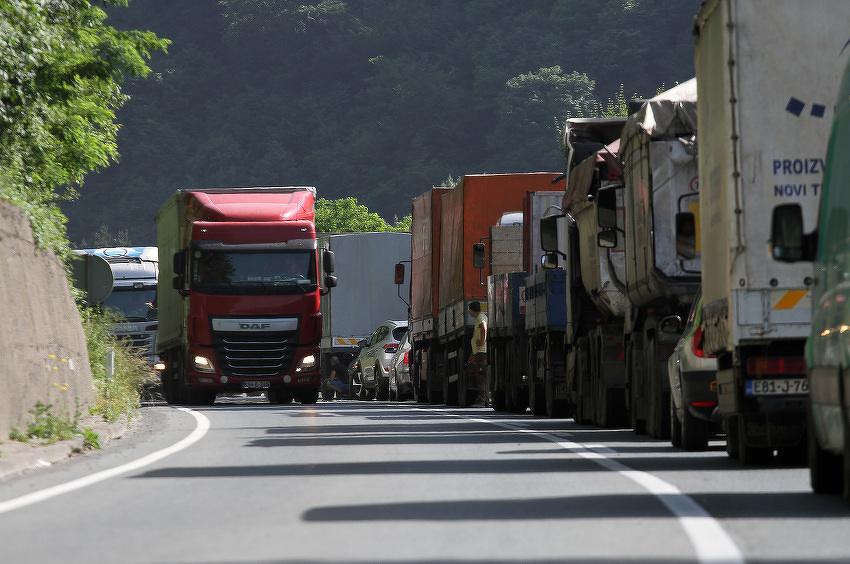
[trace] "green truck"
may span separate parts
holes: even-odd
[[[841,493],[850,502],[850,246],[848,238],[848,223],[850,219],[850,103],[850,65],[847,66],[840,87],[825,165],[817,228],[813,233],[804,233],[802,210],[798,204],[784,204],[774,208],[771,229],[772,252],[774,259],[784,262],[814,261],[814,275],[811,332],[806,344],[805,351],[809,384],[808,425],[808,456],[812,489],[818,493]]]

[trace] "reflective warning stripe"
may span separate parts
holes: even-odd
[[[795,308],[800,301],[807,295],[808,291],[806,290],[787,290],[773,306],[773,309],[780,310],[786,310]]]
[[[348,338],[338,337],[334,339],[335,345],[346,346],[355,346],[360,341],[356,338]]]

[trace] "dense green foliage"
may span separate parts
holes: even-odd
[[[143,77],[150,71],[146,63],[154,50],[164,50],[166,42],[147,32],[117,30],[105,23],[107,13],[87,0],[0,0],[0,195],[22,207],[31,219],[37,239],[42,245],[61,252],[65,251],[64,219],[57,202],[73,196],[87,173],[104,167],[117,158],[115,111],[127,100],[119,87],[125,77]],[[126,6],[126,0],[110,0],[109,4]]]
[[[67,206],[73,238],[81,240],[106,222],[113,233],[127,226],[134,244],[154,243],[154,218],[159,205],[176,189],[195,186],[314,185],[322,198],[354,197],[384,217],[403,216],[410,212],[410,199],[447,176],[473,172],[560,170],[563,165],[558,128],[566,114],[582,115],[621,111],[615,102],[622,83],[625,94],[652,95],[660,83],[673,84],[693,76],[692,21],[700,0],[424,0],[226,0],[216,1],[134,0],[129,10],[115,10],[110,19],[120,27],[150,29],[174,41],[168,55],[153,59],[154,79],[129,85],[133,101],[121,112],[120,163],[91,179],[79,202]]]
[[[82,314],[92,374],[97,393],[93,412],[110,421],[114,421],[123,414],[131,418],[139,404],[141,393],[145,384],[154,385],[157,379],[156,374],[147,364],[146,360],[124,341],[120,341],[111,333],[110,329],[116,318],[108,312],[95,308],[82,308]],[[114,358],[113,375],[109,375],[107,363],[109,350],[113,353]]]
[[[369,210],[365,205],[358,203],[356,197],[347,197],[333,200],[320,198],[316,203],[316,230],[325,233],[357,232],[396,231],[410,231],[411,216],[409,215],[391,225],[378,214]]]

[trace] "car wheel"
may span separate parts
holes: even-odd
[[[682,424],[676,412],[675,405],[671,397],[670,406],[671,436],[671,443],[674,448],[682,448]]]
[[[841,493],[843,488],[842,472],[843,468],[843,462],[842,458],[822,449],[817,440],[813,427],[811,415],[808,417],[808,435],[807,439],[808,445],[808,463],[810,471],[810,481],[812,489],[815,493],[828,494]]]
[[[352,378],[350,388],[351,397],[361,400],[366,400],[366,390],[363,381],[362,371],[359,369],[352,373]]]
[[[708,446],[708,442],[710,431],[710,426],[709,422],[695,417],[685,407],[682,419],[680,423],[681,437],[681,445],[684,450],[689,451],[705,451]]]
[[[388,378],[385,382],[382,376],[383,372],[380,364],[376,363],[374,370],[376,390],[376,398],[381,401],[387,400],[389,396],[389,385]]]

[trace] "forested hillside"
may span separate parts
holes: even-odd
[[[268,184],[314,184],[323,198],[353,195],[388,219],[409,213],[410,198],[446,178],[467,172],[562,169],[557,130],[565,117],[601,114],[622,83],[626,95],[646,95],[693,76],[691,24],[700,0],[320,0],[132,0],[129,9],[114,10],[110,22],[120,28],[147,29],[173,41],[168,54],[153,58],[154,79],[127,84],[131,100],[120,113],[119,163],[88,179],[78,201],[67,204],[71,238],[81,242],[105,224],[111,232],[128,229],[133,244],[154,242],[153,218],[160,203],[174,190],[182,187]]]

